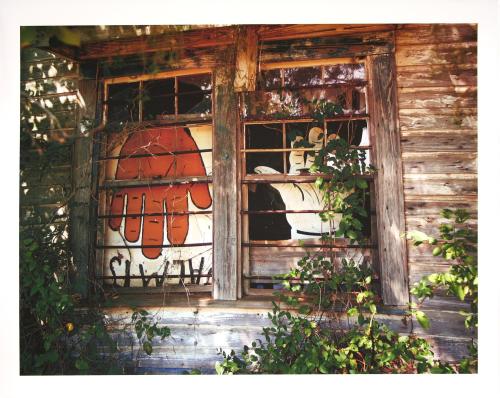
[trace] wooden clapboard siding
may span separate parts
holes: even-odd
[[[442,208],[465,208],[473,215],[467,224],[477,230],[477,73],[476,69],[477,51],[477,25],[440,24],[436,25],[400,25],[396,31],[396,52],[399,115],[404,181],[406,231],[416,230],[439,237],[439,224],[446,221],[439,215]],[[424,304],[424,308],[431,321],[431,330],[424,330],[415,322],[416,331],[435,345],[435,349],[442,358],[455,360],[467,354],[466,346],[471,339],[463,327],[463,318],[458,312],[467,308],[467,304],[452,298],[442,292]],[[432,256],[431,248],[425,245],[416,247],[408,240],[409,283],[413,284],[426,275],[448,270],[450,263],[442,258]]]
[[[134,373],[144,373],[150,371],[156,374],[161,369],[199,369],[204,373],[212,373],[216,361],[222,361],[222,356],[217,354],[217,349],[241,351],[244,345],[251,346],[252,341],[263,340],[262,328],[271,326],[267,315],[268,309],[249,308],[241,303],[238,305],[210,308],[195,306],[150,307],[149,312],[155,315],[159,326],[168,326],[171,330],[171,336],[162,342],[158,339],[153,339],[153,354],[149,356],[139,350],[140,345],[134,333],[123,329],[124,324],[130,323],[131,310],[121,308],[107,309],[108,319],[112,333],[117,341],[121,358],[132,361],[138,359]],[[433,343],[433,347],[438,357],[449,360],[460,358],[467,353],[468,336],[463,335],[463,323],[453,312],[436,310],[429,307],[428,313],[432,321],[431,328],[425,331],[425,336]],[[411,324],[405,325],[402,321],[402,315],[381,310],[376,319],[400,333],[406,334],[411,332]],[[347,327],[347,319],[344,317],[339,320],[341,327]],[[423,333],[418,326],[414,326],[415,330]],[[462,334],[461,338],[455,337]]]
[[[475,130],[453,131],[455,130],[427,131],[420,131],[409,130],[401,132],[401,141],[403,154],[407,153],[424,152],[431,152],[437,148],[442,152],[468,152],[477,153],[477,135]]]
[[[21,228],[29,228],[49,224],[66,223],[68,211],[66,205],[72,191],[72,175],[73,171],[71,166],[72,148],[75,136],[76,122],[76,112],[80,102],[75,101],[78,72],[76,63],[47,52],[38,50],[31,53],[29,49],[22,52],[21,63],[21,93],[29,98],[36,105],[32,109],[34,114],[41,116],[47,116],[43,106],[47,106],[51,113],[58,120],[45,126],[40,125],[35,128],[24,123],[21,127],[23,132],[32,137],[34,141],[39,140],[49,144],[51,148],[51,154],[50,161],[44,160],[45,146],[24,150],[21,154],[23,168],[20,172],[20,222]],[[62,90],[69,91],[63,94]]]

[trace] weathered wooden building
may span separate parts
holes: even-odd
[[[380,276],[381,318],[403,334],[413,330],[429,339],[440,357],[449,360],[461,359],[470,340],[459,312],[468,304],[438,295],[425,305],[432,327],[425,331],[416,323],[404,325],[400,320],[409,300],[409,286],[424,275],[446,269],[449,265],[424,246],[415,247],[405,240],[404,233],[416,229],[436,236],[442,208],[467,208],[477,221],[477,91],[476,87],[477,33],[476,25],[439,24],[431,25],[266,25],[205,27],[171,33],[154,27],[140,35],[118,38],[89,35],[78,48],[59,44],[48,49],[57,55],[26,62],[23,85],[54,79],[62,89],[40,95],[40,101],[68,98],[69,107],[53,111],[60,124],[31,132],[60,142],[72,138],[58,164],[45,171],[24,171],[21,203],[22,223],[44,223],[62,204],[63,192],[73,192],[66,212],[58,211],[71,220],[70,238],[83,297],[99,288],[115,298],[106,310],[113,318],[127,320],[133,306],[147,308],[172,329],[172,338],[157,345],[152,356],[139,356],[138,373],[174,373],[195,367],[208,372],[219,357],[216,349],[237,349],[259,337],[278,284],[272,277],[292,267],[309,250],[323,249],[318,238],[325,230],[317,215],[320,209],[311,186],[317,176],[304,172],[311,164],[305,149],[294,144],[303,140],[320,149],[333,134],[347,138],[353,145],[366,150],[378,173],[370,181],[369,215],[370,245],[349,248],[347,253],[373,265]],[[311,110],[304,103],[315,98],[341,105],[341,111],[311,128]],[[125,354],[130,342],[121,340]]]

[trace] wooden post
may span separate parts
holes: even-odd
[[[370,93],[370,126],[374,140],[374,144],[377,173],[375,181],[378,242],[383,303],[387,305],[406,305],[409,301],[407,259],[406,250],[405,227],[401,150],[397,114],[397,92],[395,72],[395,63],[393,54],[370,55],[367,62],[372,83]]]
[[[236,92],[255,91],[256,87],[257,67],[257,61],[258,43],[257,30],[258,26],[252,25],[245,25],[240,27],[239,28],[236,43],[236,74],[234,84],[234,88]]]
[[[239,202],[237,152],[238,118],[237,96],[234,90],[235,70],[235,46],[231,46],[219,51],[217,55],[217,66],[215,70],[213,156],[213,190],[214,194],[213,207],[214,233],[213,246],[214,258],[214,289],[213,294],[215,300],[236,300],[238,287],[239,237],[239,228],[238,206]]]
[[[75,292],[81,294],[84,298],[88,296],[89,288],[89,270],[91,239],[89,227],[91,224],[89,208],[89,203],[91,202],[92,150],[93,147],[92,138],[89,134],[80,134],[78,130],[76,135],[73,150],[73,158],[72,162],[73,174],[73,182],[74,194],[71,203],[71,229],[70,233],[74,264],[76,269],[75,282]],[[84,100],[86,104],[81,104],[80,119],[83,117],[93,118],[95,113],[96,93],[96,81],[91,79],[86,79],[79,82],[79,91],[81,96]]]

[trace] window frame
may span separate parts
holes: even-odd
[[[252,241],[249,236],[249,216],[251,212],[248,208],[248,184],[254,184],[275,182],[294,183],[314,183],[318,177],[328,177],[320,174],[298,175],[288,174],[286,164],[282,173],[275,175],[248,174],[246,168],[246,153],[261,152],[267,151],[258,149],[253,150],[246,148],[246,126],[262,124],[281,124],[283,129],[283,147],[280,151],[276,150],[277,154],[282,155],[285,164],[287,155],[292,149],[286,148],[285,135],[286,125],[292,123],[314,122],[314,119],[306,116],[297,118],[281,118],[265,120],[253,119],[245,120],[241,114],[239,161],[241,172],[240,186],[241,192],[241,210],[240,214],[242,229],[241,249],[242,253],[242,280],[244,296],[272,296],[276,290],[272,289],[257,289],[250,286],[250,279],[267,280],[266,276],[259,277],[251,275],[250,265],[250,251],[252,247],[283,248],[283,250],[297,247],[290,238],[291,243],[287,245],[281,241],[274,243],[263,243]],[[345,64],[363,64],[366,76],[363,84],[349,83],[342,83],[327,85],[332,87],[341,86],[364,87],[366,110],[359,114],[352,113],[324,119],[322,128],[324,132],[324,145],[326,143],[328,123],[356,120],[365,120],[368,128],[370,142],[369,146],[360,146],[359,149],[365,149],[372,153],[374,147],[373,142],[374,138],[370,124],[370,106],[368,92],[370,84],[370,78],[365,57],[322,58],[304,61],[292,61],[264,63],[260,65],[259,72],[274,70],[280,70],[281,83],[280,88],[287,89],[284,84],[284,69],[314,67],[322,67],[322,78],[324,78],[324,67]],[[370,249],[371,265],[378,273],[378,256],[376,232],[376,214],[374,214],[374,179],[370,176],[364,176],[370,186],[370,227],[372,231],[369,244],[365,245],[356,245],[356,248],[364,250]],[[320,249],[331,248],[328,244],[307,243],[302,247],[308,247]],[[276,89],[261,87],[260,91],[272,91]],[[317,90],[325,89],[325,85],[318,85]],[[302,89],[300,86],[293,86],[290,90]],[[308,86],[309,90],[317,87]],[[306,148],[302,149],[298,150],[311,151]],[[240,114],[244,111],[240,106]],[[244,103],[241,98],[240,104]],[[291,213],[294,211],[285,211]]]
[[[186,124],[211,125],[212,134],[211,138],[213,143],[213,117],[214,113],[213,96],[213,89],[214,77],[212,68],[194,68],[130,76],[111,77],[103,79],[103,96],[102,113],[103,127],[108,124],[108,104],[109,86],[114,84],[133,83],[139,82],[139,91],[143,88],[145,82],[171,78],[183,77],[210,73],[212,85],[210,92],[212,99],[211,113],[205,117],[193,118],[191,114],[179,114],[177,103],[178,94],[176,85],[175,94],[175,114],[160,120],[143,120],[142,94],[139,98],[139,120],[132,122],[134,125],[141,126],[146,123],[161,127],[168,127],[185,126]],[[104,252],[105,248],[98,244],[99,240],[104,241],[105,222],[100,220],[105,220],[109,217],[105,213],[107,193],[102,192],[110,188],[127,187],[127,181],[121,181],[115,184],[113,180],[106,181],[106,136],[99,141],[99,148],[92,161],[99,163],[97,174],[97,211],[95,217],[97,219],[93,252],[90,254],[94,264],[94,280],[98,282],[105,291],[112,291],[114,287],[105,285],[103,281],[113,279],[113,276],[104,276],[102,271],[105,267],[104,260]],[[120,286],[119,292],[125,294],[147,293],[186,293],[186,287],[171,284],[160,287],[149,285],[145,287],[128,287]],[[205,177],[200,176],[156,179],[150,182],[151,186],[167,184],[183,183],[187,180],[204,183],[213,184],[211,174]],[[212,292],[213,286],[213,272],[211,270],[210,285],[189,286],[189,290],[195,293],[205,293]],[[149,278],[149,283],[154,277],[154,273],[149,275],[132,276],[131,279],[145,280]],[[208,211],[192,211],[188,214],[204,214]],[[212,237],[212,265],[213,263],[213,235]],[[126,277],[118,277],[117,280],[122,280]],[[211,211],[213,226],[213,211]],[[133,248],[138,245],[129,245]],[[100,134],[107,134],[105,131]]]
[[[232,224],[224,220],[218,235],[214,234],[214,285],[213,294],[214,304],[220,300],[234,300],[242,298],[241,285],[242,266],[240,252],[241,242],[238,189],[241,177],[236,167],[240,123],[236,105],[238,93],[255,90],[258,66],[264,65],[271,60],[300,60],[304,62],[328,59],[328,54],[350,57],[365,56],[368,63],[367,71],[372,85],[368,91],[369,103],[374,105],[370,111],[370,131],[378,136],[374,141],[374,163],[380,167],[374,178],[377,206],[377,236],[379,240],[380,268],[383,302],[387,305],[406,305],[409,298],[406,240],[401,237],[405,230],[402,166],[397,108],[397,95],[393,29],[374,29],[368,33],[356,31],[327,34],[295,35],[288,37],[279,31],[266,33],[267,27],[249,26],[234,27],[230,44],[210,44],[210,51],[201,50],[203,66],[211,70],[214,82],[212,88],[213,163],[213,180],[214,186],[221,182],[232,188],[214,195],[213,215],[215,231],[218,217],[235,220]],[[84,111],[85,116],[94,117],[101,123],[89,134],[85,134],[74,142],[73,181],[77,189],[72,218],[82,224],[74,229],[71,238],[79,248],[74,255],[80,289],[84,296],[96,291],[91,253],[94,249],[93,236],[95,229],[95,208],[92,204],[96,185],[94,155],[99,146],[94,137],[102,127],[103,78],[98,64],[88,60],[79,84],[80,91],[91,111]],[[201,66],[194,54],[188,53],[181,56],[170,69],[162,74],[170,75]],[[277,50],[284,45],[302,44],[312,36],[312,46],[281,54]],[[345,37],[357,41],[353,48],[346,47]],[[267,51],[263,57],[263,48]]]

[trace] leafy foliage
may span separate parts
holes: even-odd
[[[130,325],[125,325],[125,330],[116,330],[102,310],[100,297],[90,298],[83,302],[82,297],[74,292],[83,290],[74,277],[75,272],[69,238],[69,221],[65,210],[73,195],[70,175],[61,183],[53,167],[70,164],[71,146],[74,138],[70,134],[57,140],[53,129],[61,127],[61,113],[73,120],[79,103],[63,95],[57,100],[50,96],[60,90],[64,93],[73,88],[71,81],[59,76],[67,74],[71,64],[57,58],[52,54],[39,50],[29,49],[22,52],[24,61],[34,62],[41,57],[50,61],[26,68],[21,94],[21,124],[20,141],[21,145],[20,182],[21,203],[28,208],[21,208],[20,245],[20,322],[21,374],[121,374],[125,372],[125,363],[121,360],[116,341],[116,335],[131,328],[141,342],[141,346],[149,356],[152,351],[152,339],[157,336],[163,339],[169,336],[171,330],[151,323],[152,317],[144,310],[138,310]],[[30,190],[38,190],[58,204],[49,214],[37,215],[37,205],[31,206]],[[59,192],[58,200],[53,200],[50,194]],[[88,129],[92,121],[86,121]],[[66,126],[76,129],[76,125]],[[47,99],[43,94],[50,94]]]
[[[147,311],[143,309],[135,310],[132,315],[132,321],[134,324],[134,329],[139,340],[142,348],[147,355],[151,355],[153,351],[152,343],[154,338],[159,337],[163,340],[170,335],[170,330],[167,326],[158,327],[158,322],[155,322],[153,316]]]
[[[468,301],[470,310],[462,312],[466,328],[476,332],[478,325],[478,278],[477,255],[477,234],[466,223],[470,217],[467,211],[460,209],[455,210],[445,209],[440,214],[450,222],[442,223],[439,228],[440,234],[439,239],[427,235],[421,232],[412,231],[408,235],[416,246],[426,243],[434,247],[432,252],[434,256],[440,256],[453,263],[447,272],[434,273],[424,277],[412,287],[411,292],[418,300],[421,305],[426,299],[432,298],[438,289],[444,289],[445,293],[455,297],[462,301]],[[459,368],[460,372],[472,372],[477,371],[477,348],[474,339],[469,347],[470,357],[462,361]],[[429,327],[429,322],[424,312],[417,309],[419,305],[414,305],[411,311],[424,328]]]
[[[252,347],[245,346],[240,359],[233,350],[230,354],[223,353],[224,360],[216,365],[216,371],[220,374],[258,373],[283,374],[340,373],[450,373],[453,369],[448,365],[434,360],[430,345],[423,339],[413,335],[405,336],[400,335],[375,319],[377,312],[376,298],[372,285],[372,274],[368,268],[361,267],[352,261],[343,260],[341,267],[331,274],[323,271],[331,266],[328,260],[307,258],[300,262],[297,269],[286,275],[291,279],[298,279],[297,284],[286,284],[289,290],[302,293],[311,300],[288,295],[280,295],[285,303],[275,304],[272,313],[268,313],[272,326],[263,329],[264,341],[259,340],[252,343]]]
[[[420,373],[425,372],[448,373],[453,371],[449,365],[436,361],[429,345],[426,341],[413,335],[402,336],[376,320],[377,308],[377,297],[373,283],[375,275],[367,264],[356,262],[346,254],[339,259],[334,251],[327,259],[322,253],[310,254],[299,261],[296,268],[281,277],[288,294],[278,293],[279,300],[269,315],[271,326],[263,329],[264,340],[253,341],[252,347],[245,346],[240,358],[234,351],[223,353],[223,361],[216,364],[217,374],[262,373]],[[336,234],[323,237],[325,243],[332,242],[341,237],[347,237],[351,243],[362,242],[366,239],[363,226],[368,216],[365,207],[368,185],[365,177],[373,172],[373,168],[366,166],[364,151],[351,148],[345,140],[339,138],[330,141],[318,155],[310,171],[327,174],[329,179],[317,178],[316,185],[323,193],[325,209],[320,215],[323,221],[332,221],[337,214],[342,214]]]

